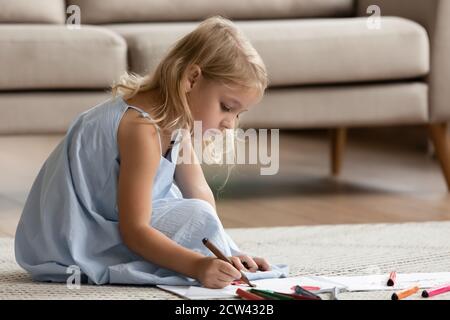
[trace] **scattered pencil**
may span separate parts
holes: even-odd
[[[267,299],[263,297],[247,291],[240,288],[239,287],[236,291],[236,294],[240,297],[245,300],[267,300]]]
[[[270,300],[296,300],[288,295],[287,295],[275,292],[269,290],[251,289],[250,288],[250,292]]]
[[[446,286],[439,287],[435,289],[429,290],[423,290],[422,295],[422,297],[426,298],[431,297],[448,292],[450,291],[450,285],[446,285]]]
[[[392,273],[391,271],[389,278],[387,282],[387,286],[394,286],[396,279],[396,273],[394,270]]]
[[[415,286],[411,288],[410,288],[394,293],[391,298],[393,300],[400,300],[412,295],[418,291],[419,291],[419,287]]]
[[[317,295],[305,289],[305,288],[298,285],[296,285],[294,290],[297,295],[306,296],[304,297],[309,297],[312,299],[320,300],[321,299],[320,296]]]
[[[300,286],[304,289],[310,291],[317,291],[321,289],[320,287],[314,286]],[[292,286],[291,289],[293,291],[295,291],[296,286]]]

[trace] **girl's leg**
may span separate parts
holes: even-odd
[[[206,201],[198,199],[162,199],[154,201],[151,221],[151,225],[179,244],[185,247],[208,256],[214,255],[202,244],[202,238],[207,238],[212,242],[227,256],[242,254],[232,239],[227,235],[217,214],[213,207]]]

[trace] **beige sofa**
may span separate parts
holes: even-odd
[[[265,61],[269,72],[270,86],[260,107],[248,112],[241,122],[244,127],[296,128],[321,127],[333,129],[332,150],[332,173],[338,174],[347,127],[400,124],[423,124],[428,126],[445,174],[447,184],[450,189],[450,171],[445,124],[450,117],[450,92],[447,88],[450,78],[450,19],[450,0],[263,0],[253,1],[231,0],[212,1],[204,0],[108,0],[42,0],[38,1],[18,0],[0,0],[0,133],[64,132],[75,115],[108,97],[107,89],[113,81],[126,70],[142,73],[151,72],[171,44],[183,34],[193,29],[201,19],[218,13],[234,20],[249,37]],[[66,8],[76,4],[80,9],[81,29],[69,28],[65,23],[70,14],[66,14]],[[371,28],[366,11],[374,3],[381,9],[380,28]]]

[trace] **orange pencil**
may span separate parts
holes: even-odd
[[[393,299],[391,300],[399,300],[407,297],[410,296],[420,290],[418,286],[414,286],[414,287],[407,289],[398,292],[393,294],[391,298]]]
[[[394,286],[396,278],[396,273],[394,270],[392,273],[391,271],[389,278],[387,282],[387,286]]]

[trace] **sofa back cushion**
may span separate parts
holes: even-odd
[[[0,23],[40,23],[63,24],[66,16],[65,11],[65,0],[0,0]]]
[[[353,0],[244,0],[142,0],[67,0],[68,5],[78,5],[81,10],[81,23],[88,24],[127,22],[177,21],[190,21],[201,20],[212,15],[220,14],[228,18],[237,20],[250,19],[291,18],[316,17],[328,17],[349,16],[353,14]]]

